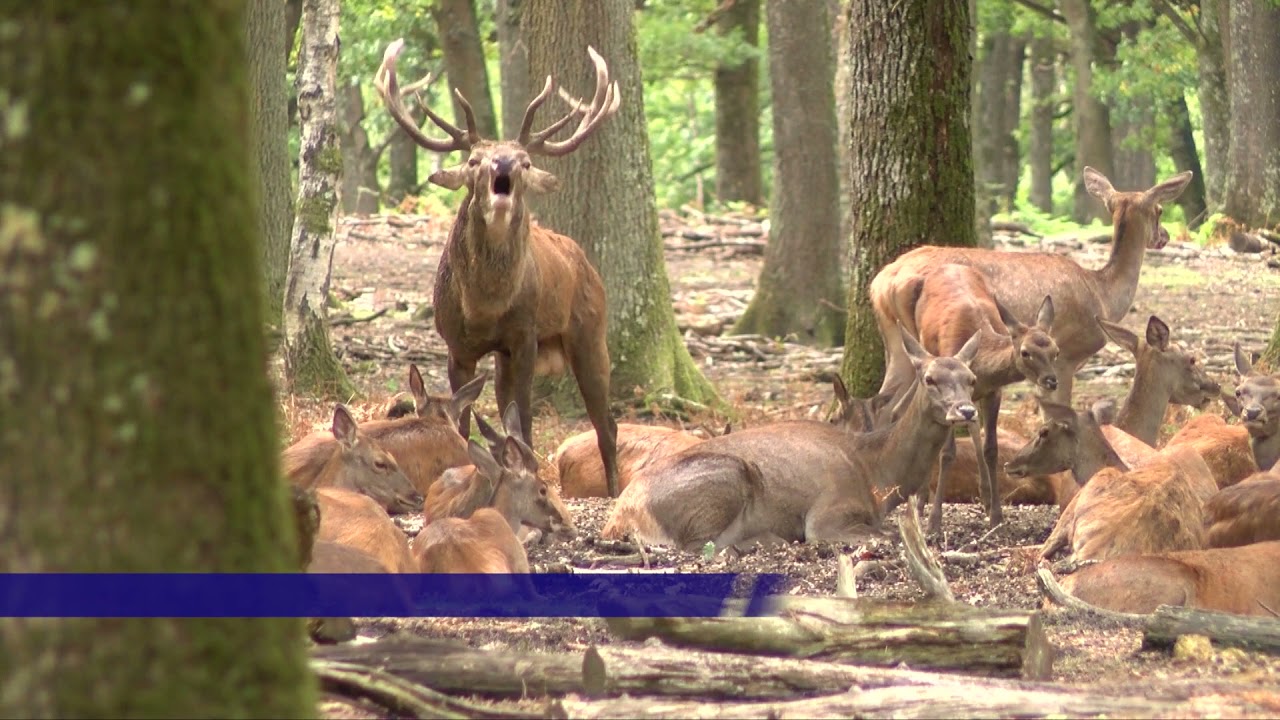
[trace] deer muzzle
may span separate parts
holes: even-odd
[[[947,414],[947,421],[954,424],[969,422],[973,421],[977,415],[977,411],[974,405],[970,403],[962,403],[953,406]]]
[[[1048,375],[1041,378],[1040,385],[1045,389],[1049,391],[1053,391],[1057,389],[1058,385],[1058,381],[1056,375]]]

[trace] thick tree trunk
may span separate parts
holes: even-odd
[[[1249,227],[1271,227],[1280,222],[1280,7],[1267,0],[1238,0],[1230,4],[1230,37],[1228,82],[1230,97],[1230,143],[1223,208],[1225,214]]]
[[[388,163],[389,174],[386,194],[390,203],[398,203],[417,191],[419,185],[417,144],[405,133],[395,130],[387,141]],[[414,107],[410,107],[409,111],[420,125],[426,117]]]
[[[1110,218],[1104,207],[1092,197],[1084,187],[1082,168],[1089,165],[1108,177],[1114,176],[1114,165],[1111,141],[1111,125],[1109,108],[1092,93],[1092,75],[1094,63],[1098,61],[1100,41],[1095,23],[1095,12],[1089,0],[1061,0],[1060,6],[1070,31],[1071,62],[1075,72],[1073,96],[1073,124],[1076,135],[1076,170],[1073,174],[1075,191],[1072,218],[1084,224],[1095,218],[1107,222]]]
[[[837,142],[833,86],[834,66],[828,10],[824,0],[795,0],[789,3],[771,2],[766,5],[770,77],[773,94],[774,177],[768,246],[755,294],[734,332],[761,334],[774,337],[795,333],[802,342],[839,346],[843,341],[845,299],[839,265],[831,260],[839,255],[840,212],[838,190],[838,160],[832,151]]]
[[[449,95],[454,105],[455,124],[462,129],[466,127],[462,110],[452,92],[453,87],[459,89],[473,109],[480,135],[486,138],[498,138],[497,120],[492,101],[483,49],[479,35],[474,0],[435,0],[432,9],[438,28],[449,85]]]
[[[714,78],[716,130],[716,196],[720,203],[739,201],[761,206],[764,200],[759,133],[759,65],[756,59],[749,58],[737,65],[717,67]],[[754,48],[758,45],[760,0],[735,0],[730,8],[717,19],[716,28],[721,35],[738,31],[746,44]]]
[[[285,64],[287,68],[297,42],[298,31],[300,26],[302,7],[302,0],[285,0]],[[295,92],[288,92],[287,97],[287,120],[289,127],[293,127],[297,120],[297,100]]]
[[[640,78],[631,0],[526,0],[523,9],[523,32],[529,51],[530,76],[554,75],[561,85],[578,97],[588,96],[596,78],[584,49],[590,44],[604,57],[621,92],[622,106],[581,147],[566,157],[540,161],[561,180],[562,189],[539,200],[539,214],[544,224],[577,240],[601,274],[606,288],[609,347],[613,371],[611,385],[613,396],[634,398],[637,386],[647,394],[669,392],[700,402],[715,400],[715,392],[692,361],[676,326],[658,224]],[[549,100],[534,126],[543,127],[565,109],[563,101]],[[576,391],[558,394],[576,397]]]
[[[846,202],[859,211],[853,216],[850,243],[852,273],[842,373],[851,393],[870,397],[882,382],[885,354],[868,295],[868,286],[880,269],[909,248],[924,244],[975,245],[972,155],[968,123],[970,79],[968,0],[926,3],[922,0],[908,0],[896,4],[852,2],[845,9],[849,38],[847,61],[852,92],[850,134],[844,138],[850,153],[850,196]]]
[[[263,275],[264,316],[269,327],[276,327],[280,322],[289,254],[289,237],[292,224],[292,184],[288,144],[287,91],[285,83],[285,5],[277,2],[251,2],[246,5],[245,27],[250,87],[252,95],[251,116],[254,151],[250,156],[251,170],[258,181],[259,213],[259,235],[262,239],[261,252]]]
[[[157,3],[49,1],[0,5],[0,88],[4,161],[0,169],[0,444],[0,572],[287,572],[295,569],[297,550],[279,474],[272,393],[265,373],[257,180],[252,174],[244,2]],[[314,714],[314,684],[306,670],[302,622],[289,619],[153,619],[0,619],[0,715],[11,717],[304,716]]]
[[[338,91],[341,110],[340,139],[338,143],[341,149],[342,165],[339,196],[343,213],[371,214],[378,211],[378,184],[376,170],[378,157],[371,146],[363,124],[365,117],[362,91],[359,82],[351,82]],[[367,188],[366,192],[361,193],[361,188]]]
[[[1203,39],[1196,52],[1198,67],[1198,96],[1201,110],[1204,151],[1206,202],[1212,213],[1218,211],[1223,204],[1228,151],[1230,144],[1230,109],[1227,78],[1227,68],[1224,50],[1224,36],[1226,32],[1226,16],[1229,0],[1202,0],[1199,27]]]
[[[500,87],[502,104],[502,136],[510,138],[517,135],[527,103],[532,99],[528,62],[528,51],[521,33],[521,22],[524,0],[496,0],[495,14],[499,46]]]
[[[336,242],[335,226],[338,208],[338,187],[342,171],[342,156],[339,146],[336,112],[336,70],[339,16],[336,0],[304,0],[302,41],[297,78],[301,132],[299,171],[299,192],[291,241],[291,251],[284,314],[286,372],[293,392],[347,398],[355,393],[330,344],[327,321],[327,305],[333,252]]]
[[[1031,61],[1031,106],[1029,114],[1029,135],[1027,149],[1027,161],[1031,170],[1031,185],[1029,189],[1029,197],[1031,204],[1044,213],[1053,213],[1053,128],[1055,108],[1057,76],[1056,66],[1058,54],[1051,35],[1033,37],[1030,47]]]
[[[1177,200],[1191,229],[1197,228],[1207,217],[1207,209],[1205,178],[1194,136],[1188,107],[1184,96],[1180,95],[1167,105],[1166,114],[1172,128],[1172,136],[1169,151],[1178,172],[1189,171],[1193,173],[1190,183]]]

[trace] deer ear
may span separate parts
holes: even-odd
[[[418,407],[423,407],[428,403],[429,399],[422,376],[416,365],[411,363],[409,371],[409,383],[410,391]]]
[[[503,440],[503,436],[496,432],[492,426],[487,422],[477,413],[473,413],[477,426],[482,436],[488,443],[491,449],[499,447]]]
[[[456,423],[466,409],[474,404],[480,395],[487,380],[487,373],[483,373],[460,388],[452,395],[449,405],[449,413],[452,419]]]
[[[332,428],[332,432],[335,438],[346,447],[350,447],[355,444],[357,437],[357,424],[345,406],[339,404],[335,406]]]
[[[1170,331],[1168,325],[1153,314],[1149,319],[1146,331],[1146,341],[1148,345],[1157,349],[1162,352],[1168,351]]]
[[[933,357],[930,353],[928,353],[912,335],[911,335],[899,321],[898,326],[899,334],[905,350],[915,367],[918,368]]]
[[[842,378],[837,374],[833,381],[833,387],[834,395],[841,408],[847,407],[850,401],[850,398],[845,384]]]
[[[523,437],[523,430],[518,406],[513,400],[507,407],[502,417],[505,432],[508,436],[519,437]]]
[[[1234,344],[1234,361],[1239,375],[1243,377],[1248,375],[1253,372],[1252,364],[1248,356],[1237,341]]]
[[[438,170],[430,175],[428,179],[431,183],[445,188],[449,190],[456,190],[462,187],[466,184],[468,177],[467,166],[463,165],[460,165],[449,168],[445,168]]]
[[[1221,390],[1219,395],[1224,405],[1235,417],[1240,417],[1242,412],[1242,406],[1238,398],[1231,392]]]
[[[468,457],[483,476],[491,480],[497,480],[501,475],[501,469],[498,463],[488,449],[484,448],[473,440],[468,440]]]
[[[979,351],[981,339],[982,329],[973,334],[970,338],[953,357],[957,360],[963,362],[966,366],[972,363]]]
[[[1097,424],[1102,425],[1114,425],[1117,411],[1114,400],[1108,398],[1099,400],[1093,403],[1090,409],[1090,413]]]
[[[1166,203],[1179,197],[1194,176],[1190,170],[1184,172],[1158,184],[1146,191],[1144,200],[1160,203]]]
[[[553,192],[559,189],[560,185],[560,181],[556,176],[549,172],[535,167],[530,167],[525,172],[525,177],[528,189],[532,192],[541,194]]]
[[[1126,349],[1136,357],[1139,351],[1137,335],[1120,325],[1095,316],[1096,321],[1106,336],[1118,345]]]
[[[1038,312],[1036,322],[1037,327],[1047,333],[1051,332],[1055,316],[1054,304],[1050,295],[1046,295]]]
[[[1074,421],[1076,417],[1075,411],[1068,405],[1058,403],[1048,400],[1042,399],[1038,399],[1038,403],[1045,419],[1049,421],[1068,422]]]
[[[1093,168],[1086,166],[1083,171],[1083,178],[1085,187],[1088,192],[1103,202],[1107,209],[1111,210],[1111,200],[1115,193],[1115,189],[1105,175]]]
[[[1007,328],[1011,337],[1016,338],[1025,333],[1027,329],[1025,325],[1002,303],[997,299],[993,297],[993,300],[997,309],[1001,321]]]

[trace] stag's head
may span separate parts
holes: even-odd
[[[430,176],[430,182],[452,190],[467,187],[473,210],[481,212],[487,224],[504,224],[522,210],[525,193],[544,193],[556,190],[560,182],[554,175],[533,165],[532,159],[537,156],[558,157],[572,152],[620,107],[620,96],[616,82],[611,84],[605,60],[591,47],[586,48],[596,71],[596,89],[590,103],[585,103],[561,90],[559,94],[571,107],[568,112],[542,130],[534,132],[532,126],[536,110],[547,101],[556,89],[552,77],[548,76],[542,90],[527,106],[518,137],[513,140],[490,140],[479,137],[472,107],[456,88],[454,93],[466,119],[467,128],[464,132],[422,104],[423,111],[432,122],[447,134],[449,138],[431,138],[424,133],[404,107],[403,98],[429,83],[429,77],[402,89],[396,80],[395,63],[404,46],[403,38],[387,46],[383,61],[375,76],[375,86],[392,116],[417,144],[433,152],[448,153],[458,149],[469,154],[462,164],[437,171]],[[576,119],[578,124],[569,138],[559,141],[549,139]]]

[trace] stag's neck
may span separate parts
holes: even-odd
[[[1082,486],[1100,470],[1105,467],[1113,467],[1127,473],[1129,468],[1115,451],[1102,433],[1100,427],[1091,422],[1082,422],[1077,451],[1071,471],[1077,484]]]
[[[876,479],[875,486],[885,488],[899,485],[904,496],[911,496],[927,483],[935,460],[952,429],[949,425],[940,424],[929,417],[927,392],[915,392],[913,398],[900,419],[885,431],[865,435],[870,455],[870,468]]]
[[[1114,228],[1111,252],[1107,264],[1094,275],[1102,293],[1108,321],[1117,321],[1127,313],[1136,294],[1139,277],[1146,250],[1146,242],[1151,233],[1149,222],[1144,218],[1127,218]]]
[[[514,292],[518,284],[512,281],[529,261],[529,239],[531,223],[522,203],[516,203],[508,213],[497,216],[491,220],[485,218],[485,211],[469,193],[462,203],[450,237],[448,251],[454,275],[464,296],[474,295],[476,299],[488,301],[507,292]]]
[[[1158,439],[1160,425],[1171,396],[1170,390],[1140,367],[1135,372],[1134,382],[1118,413],[1116,427],[1154,447]]]
[[[983,331],[978,354],[969,366],[977,379],[976,386],[973,394],[975,398],[983,397],[1005,386],[1021,381],[1025,378],[1016,366],[1018,352],[1009,336],[989,331]]]

